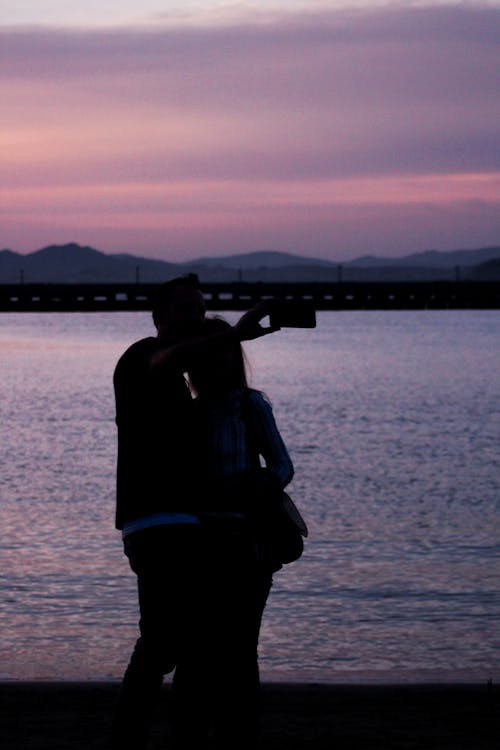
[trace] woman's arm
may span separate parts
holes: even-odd
[[[251,390],[249,394],[250,406],[247,417],[250,422],[251,439],[255,447],[263,458],[267,469],[273,473],[279,481],[282,488],[289,484],[294,474],[294,467],[285,444],[278,429],[271,406],[258,391]]]

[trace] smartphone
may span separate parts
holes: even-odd
[[[316,327],[316,312],[313,303],[305,300],[275,300],[269,316],[271,326],[282,328],[286,327],[301,328],[312,328]]]

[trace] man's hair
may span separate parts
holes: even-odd
[[[153,304],[152,313],[153,321],[156,327],[160,323],[164,312],[169,306],[175,293],[178,289],[185,288],[196,290],[200,290],[200,282],[197,274],[190,273],[185,275],[171,279],[161,284],[156,293]]]

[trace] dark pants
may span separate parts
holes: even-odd
[[[253,746],[257,729],[259,682],[257,648],[261,618],[271,584],[271,576],[256,564],[252,541],[243,526],[207,527],[186,524],[155,527],[131,534],[125,541],[125,551],[137,576],[140,613],[140,634],[123,679],[113,722],[113,748],[141,750],[147,746],[152,713],[161,689],[164,675],[174,670],[173,689],[172,739],[175,747],[203,746],[211,732],[217,748],[230,747],[249,748]]]
[[[255,543],[244,524],[217,522],[205,527],[203,538],[205,553],[205,583],[204,608],[206,619],[205,633],[206,637],[203,656],[206,692],[211,729],[216,748],[227,748],[243,750],[254,747],[258,729],[260,686],[258,663],[258,642],[262,616],[272,582],[272,574],[262,569],[256,562]]]

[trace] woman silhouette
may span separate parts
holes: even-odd
[[[269,493],[282,489],[291,481],[294,472],[292,462],[276,424],[270,404],[261,392],[248,387],[244,355],[240,342],[234,340],[193,366],[188,373],[193,394],[199,465],[207,487],[207,497],[202,513],[204,528],[206,593],[204,630],[206,663],[204,667],[212,680],[204,692],[211,695],[210,709],[212,730],[218,747],[250,748],[255,746],[259,712],[259,691],[258,644],[262,616],[271,587],[273,572],[281,566],[261,554],[251,523],[252,508],[269,500]],[[219,333],[231,326],[222,318],[205,320],[205,334]]]

